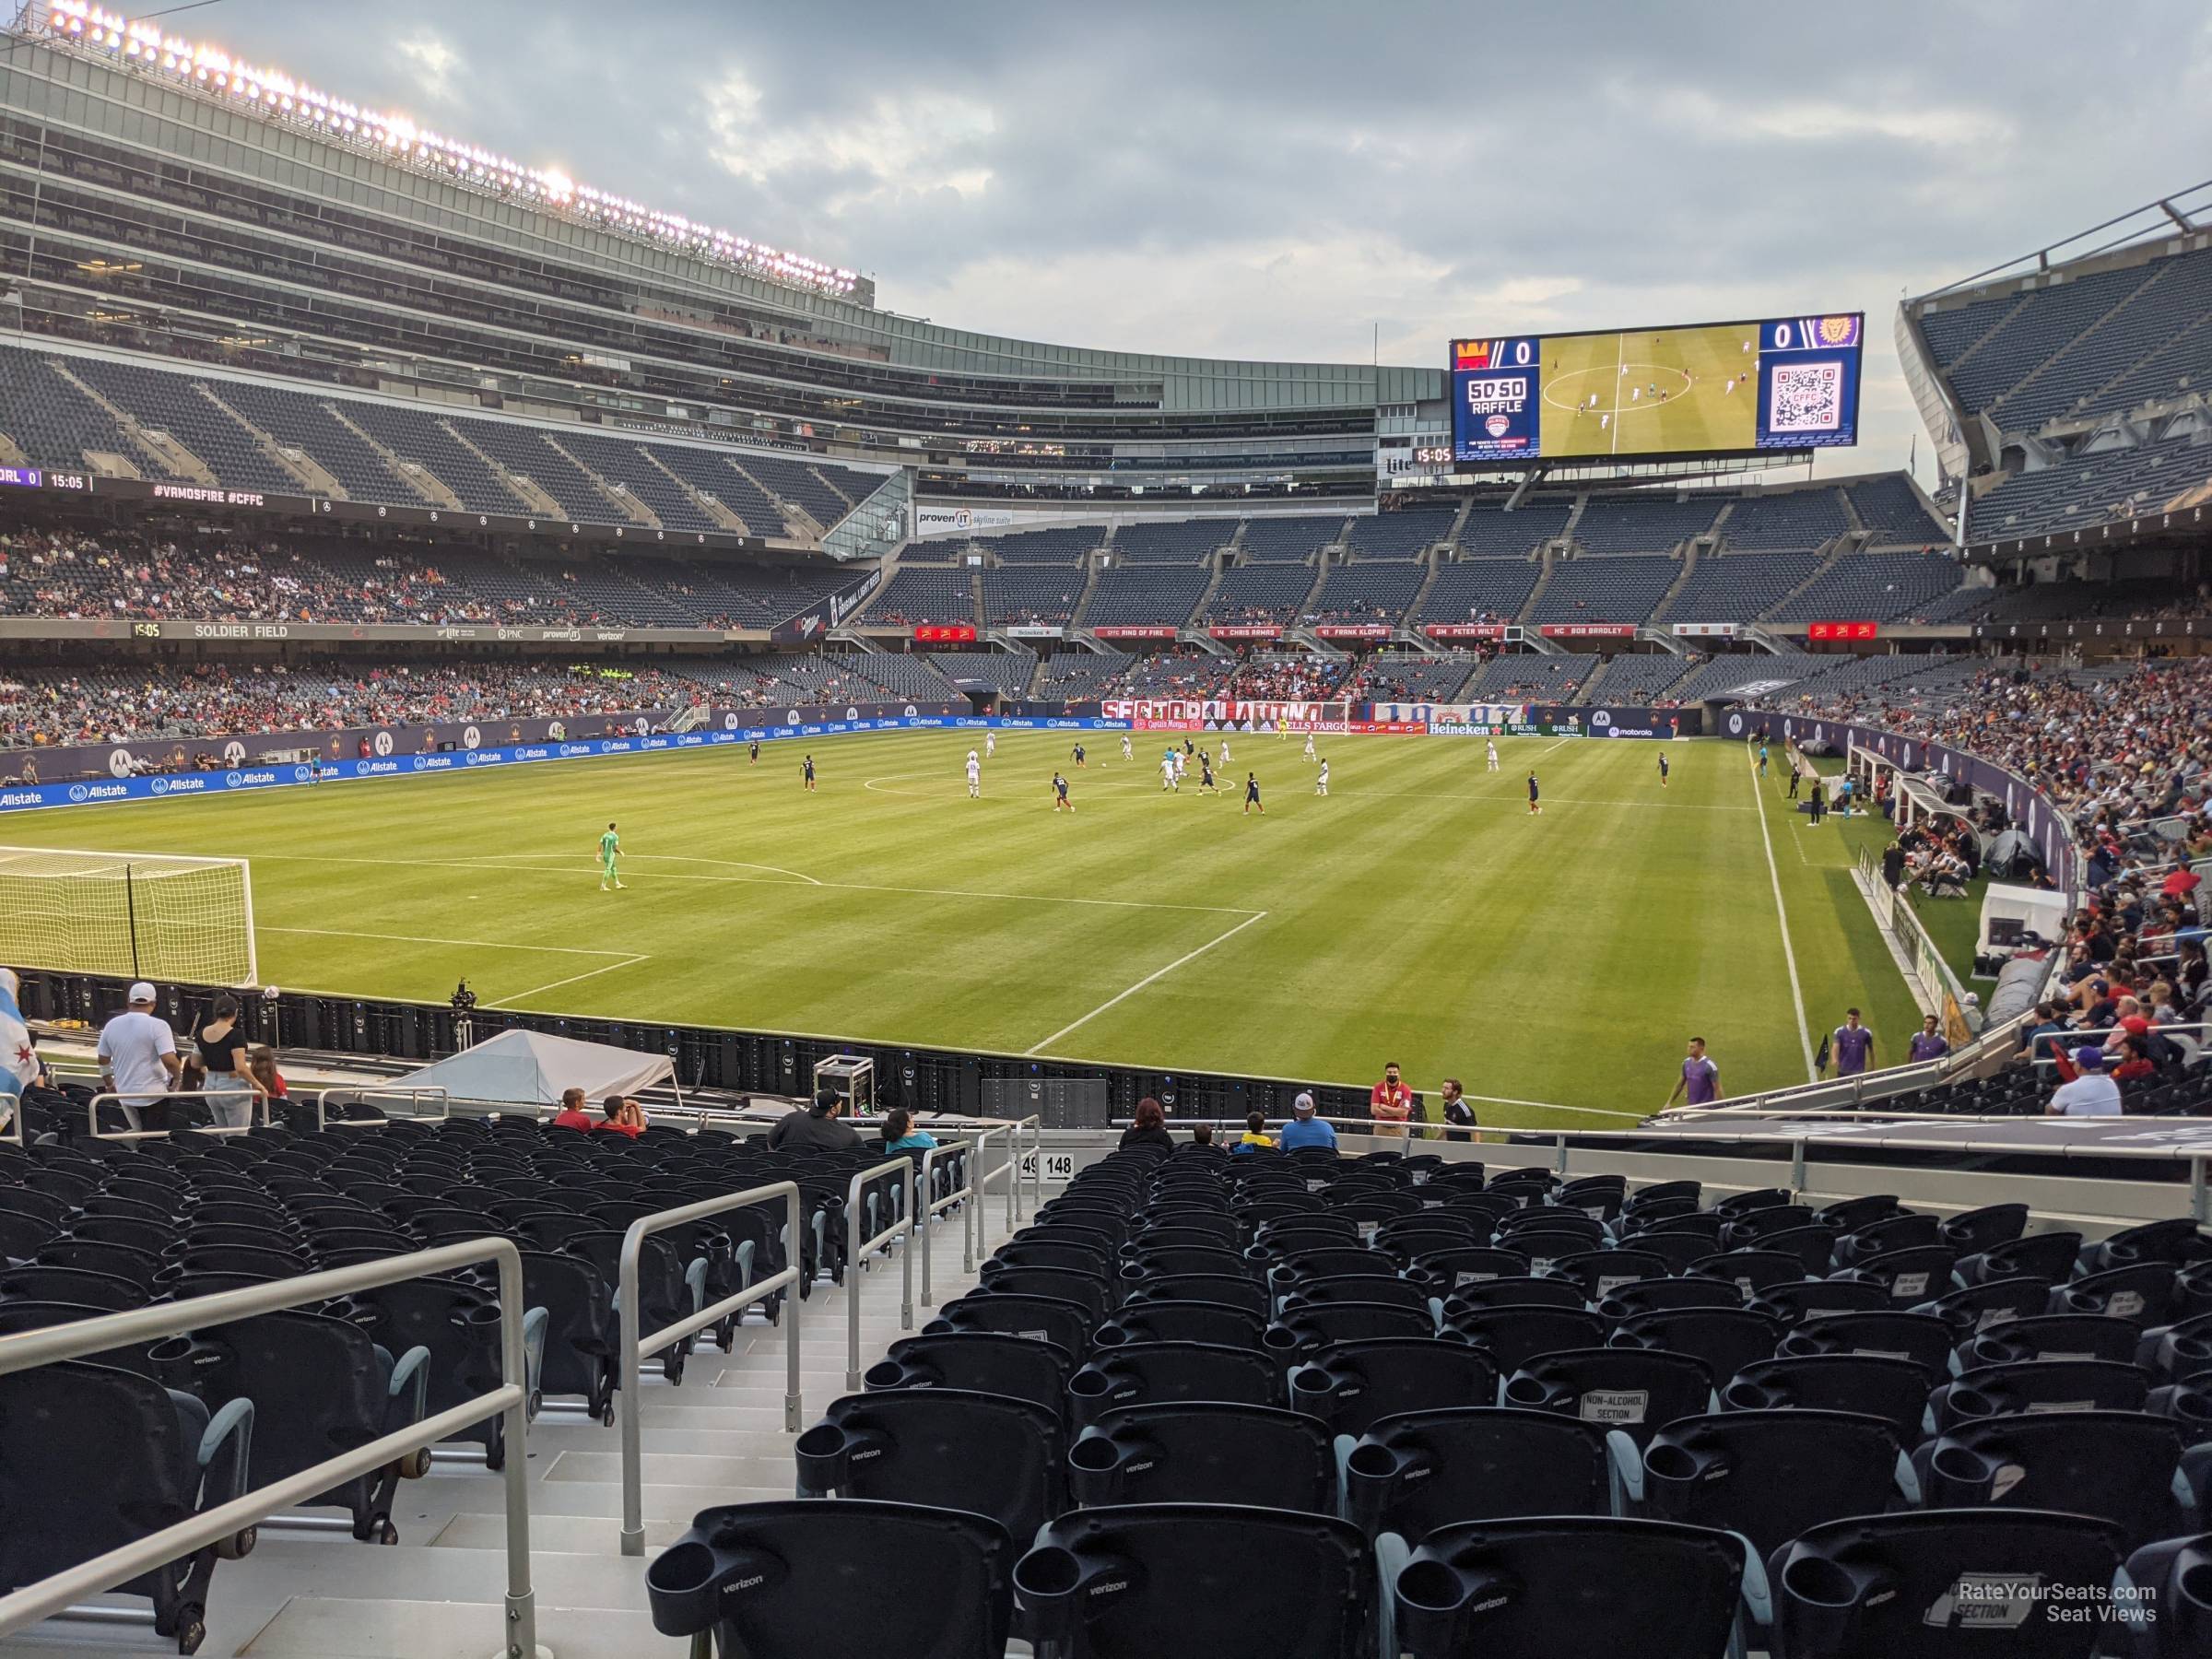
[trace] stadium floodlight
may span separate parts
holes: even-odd
[[[245,859],[0,846],[0,916],[6,917],[6,950],[15,964],[63,971],[238,986],[258,984],[250,864]]]
[[[372,112],[309,87],[277,68],[240,63],[218,47],[166,33],[151,19],[132,19],[86,0],[47,0],[45,37],[136,74],[179,82],[233,102],[271,122],[302,127],[325,138],[342,137],[372,148],[390,163],[441,177],[454,177],[490,194],[521,196],[594,225],[791,286],[839,297],[854,292],[859,273],[741,238],[577,184],[559,171],[530,168],[474,145],[421,129],[405,115]]]

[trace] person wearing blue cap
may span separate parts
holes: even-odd
[[[2085,1044],[2075,1051],[2070,1065],[2062,1052],[2058,1063],[2061,1073],[2070,1077],[2053,1091],[2046,1114],[2067,1117],[2117,1116],[2122,1114],[2121,1095],[2117,1082],[2105,1073],[2105,1054],[2100,1047]]]

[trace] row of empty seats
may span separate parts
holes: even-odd
[[[2120,1625],[2147,1659],[2201,1652],[2212,1535],[2201,1535],[2212,1463],[2212,1243],[2187,1219],[2132,1229],[2102,1241],[2028,1230],[2023,1204],[1935,1218],[1877,1195],[1812,1208],[1778,1191],[1737,1193],[1707,1206],[1698,1182],[1579,1179],[1428,1156],[1183,1147],[1130,1149],[1086,1170],[985,1265],[981,1286],[890,1353],[797,1441],[794,1500],[709,1509],[647,1576],[657,1629],[715,1638],[725,1654],[902,1650],[999,1655],[1013,1633],[1041,1654],[1120,1659],[1170,1653],[1276,1659],[1782,1655],[1786,1659],[1938,1659],[1992,1633],[2009,1656],[2089,1659],[2110,1621],[2037,1618],[2039,1599],[2149,1592],[2159,1615]],[[2021,1582],[1990,1614],[1959,1606],[1961,1583]]]

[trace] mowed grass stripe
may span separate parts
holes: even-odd
[[[820,791],[799,787],[800,745],[671,754],[26,816],[6,831],[19,843],[197,853],[253,858],[265,977],[289,987],[441,1000],[464,973],[487,999],[577,1014],[739,1026],[1020,1053],[1203,946],[1221,941],[1070,1030],[1053,1053],[1129,1064],[1361,1081],[1395,1057],[1422,1089],[1456,1074],[1471,1093],[1644,1112],[1665,1097],[1688,1034],[1712,1038],[1731,1094],[1794,1081],[1795,1033],[1741,748],[1714,742],[1670,745],[1674,786],[1659,791],[1651,743],[1500,739],[1501,771],[1487,772],[1479,740],[1326,737],[1333,796],[1316,799],[1300,741],[1237,734],[1218,799],[1159,791],[1159,735],[1139,734],[1127,762],[1113,734],[1085,735],[1091,765],[1071,769],[1072,734],[1003,734],[980,803],[967,799],[959,770],[973,734],[943,732],[841,737],[814,745]],[[1783,844],[1797,830],[1767,802],[1815,1023],[1833,1024],[1847,999],[1895,1028],[1903,994],[1869,921]],[[610,818],[621,826],[628,891],[600,893],[592,849]],[[1056,766],[1072,779],[1075,814],[1052,812],[1048,782]],[[1260,773],[1267,815],[1241,814],[1245,771]],[[332,937],[284,928],[399,935],[461,945]],[[1542,776],[1546,815],[1525,813],[1529,766]],[[1495,1122],[1544,1122],[1535,1109],[1496,1108]],[[609,971],[530,996],[531,989],[604,964]]]

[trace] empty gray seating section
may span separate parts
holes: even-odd
[[[1524,607],[1542,572],[1539,565],[1518,559],[1489,559],[1441,564],[1420,606],[1418,620],[1427,623],[1476,622],[1484,619],[1511,620]]]
[[[1016,568],[986,570],[982,578],[983,609],[985,623],[1065,624],[1070,620],[1085,588],[1085,572],[1075,566],[1041,569]]]
[[[1457,540],[1463,559],[1527,558],[1543,544],[1562,535],[1572,504],[1565,500],[1546,500],[1528,503],[1510,512],[1497,507],[1477,505],[1468,512]]]
[[[1665,554],[1683,542],[1710,529],[1725,498],[1711,495],[1681,502],[1666,497],[1591,497],[1572,532],[1576,545],[1590,554]]]
[[[1819,659],[1827,665],[1793,687],[1793,694],[1808,693],[1818,696],[1847,692],[1858,692],[1900,681],[1935,678],[1935,671],[1948,668],[1953,659],[1920,655],[1885,654],[1867,656],[1830,656]]]
[[[1595,653],[1554,655],[1530,653],[1503,654],[1492,659],[1467,687],[1463,696],[1471,702],[1511,699],[1547,702],[1566,701],[1594,671],[1601,660]]]
[[[868,622],[910,625],[931,623],[974,623],[978,622],[971,571],[968,568],[900,565],[865,616]]]
[[[759,700],[772,702],[860,702],[883,700],[883,686],[860,669],[868,658],[852,654],[786,655],[774,653],[745,659],[743,665],[759,677]]]
[[[658,556],[631,554],[624,556],[620,568],[637,583],[669,597],[693,618],[692,626],[762,628],[788,619],[825,594],[844,586],[854,575],[847,570],[797,571],[758,570]]]
[[[1036,654],[1027,651],[995,652],[929,653],[927,663],[941,677],[949,682],[982,680],[990,682],[1002,695],[1018,698],[1025,695],[1037,665]]]
[[[1226,673],[1212,658],[1168,653],[1142,657],[1126,672],[1119,690],[1132,696],[1199,695],[1218,692]]]
[[[1948,528],[1932,515],[1921,493],[1900,472],[1858,480],[1844,488],[1865,528],[1871,533],[1871,547],[1898,546],[1924,547],[1948,540]]]
[[[1247,562],[1307,561],[1319,547],[1335,544],[1343,531],[1345,517],[1338,514],[1251,519],[1245,523],[1241,544]]]
[[[624,517],[565,453],[555,449],[541,430],[503,421],[472,419],[453,421],[456,429],[471,443],[509,472],[527,477],[553,499],[573,521],[598,523],[624,522]]]
[[[622,485],[656,517],[665,530],[727,534],[725,528],[706,515],[689,496],[649,458],[645,447],[636,441],[598,433],[580,431],[559,433],[561,445],[581,463],[606,483]]]
[[[1682,659],[1663,652],[1654,653],[1623,653],[1611,658],[1594,693],[1608,703],[1646,704],[1673,700],[1666,694],[1688,673],[1689,665]]]
[[[1809,552],[1772,552],[1701,558],[1682,591],[1667,607],[1668,621],[1751,621],[1758,618],[1814,573],[1821,562],[1821,555]]]
[[[77,377],[139,420],[143,428],[165,431],[208,465],[226,488],[281,494],[301,494],[300,482],[267,457],[254,439],[237,420],[202,395],[191,378],[108,359],[74,359],[69,367]]]
[[[1555,562],[1548,586],[1535,603],[1531,618],[1537,623],[1594,622],[1641,623],[1648,619],[1681,569],[1676,560],[1633,556],[1618,558],[1585,558]]]
[[[1237,521],[1218,518],[1152,522],[1121,525],[1114,533],[1111,548],[1116,562],[1147,563],[1196,563],[1231,540],[1237,529]]]
[[[301,451],[337,479],[350,500],[420,508],[430,499],[405,484],[375,450],[331,414],[311,394],[254,382],[215,381],[208,386],[221,401],[283,446]]]
[[[1938,370],[1947,370],[1964,356],[1971,347],[2018,305],[2020,297],[2013,293],[1923,314],[1919,323]]]
[[[1347,538],[1355,559],[1394,559],[1412,558],[1448,537],[1456,510],[1408,510],[1352,518]]]
[[[1441,702],[1457,701],[1461,691],[1483,660],[1471,653],[1453,653],[1435,657],[1393,656],[1373,663],[1366,685],[1366,695],[1377,700]]]
[[[1722,529],[1725,545],[1734,550],[1794,550],[1819,548],[1853,528],[1840,492],[1832,488],[1747,496],[1736,501]]]
[[[1854,554],[1837,560],[1795,596],[1776,607],[1771,619],[1779,621],[1850,620],[1892,621],[1915,618],[1922,609],[1959,586],[1961,569],[1945,554]]]
[[[1211,572],[1202,568],[1112,568],[1100,572],[1081,621],[1087,627],[1108,625],[1184,624],[1211,582]]]
[[[2057,351],[2151,278],[2155,267],[2139,265],[2090,274],[2027,294],[1987,337],[1950,368],[1948,378],[1960,403],[1970,413],[1986,411]]]
[[[754,535],[784,535],[784,521],[771,500],[751,478],[739,471],[734,463],[747,458],[693,446],[663,443],[653,446],[660,461],[702,494],[712,497],[735,513]]]
[[[608,625],[695,627],[696,613],[665,594],[638,583],[620,566],[609,561],[580,562],[530,559],[521,567],[559,596],[559,602],[581,613],[588,620]]]
[[[1378,622],[1398,623],[1418,595],[1429,573],[1429,566],[1418,560],[1379,560],[1339,565],[1329,571],[1322,593],[1312,610],[1324,621]]]
[[[1103,696],[1121,680],[1137,660],[1134,654],[1114,650],[1100,653],[1079,651],[1063,651],[1046,659],[1038,692],[1041,698],[1066,700],[1087,700]]]
[[[2030,430],[2062,416],[2129,406],[2114,396],[2111,383],[2134,365],[2212,315],[2212,250],[2177,255],[2152,263],[2150,278],[2134,291],[2126,303],[2109,312],[2099,327],[2062,347],[2032,379],[2005,397],[1993,412],[2005,430]]]
[[[2093,407],[2122,411],[2149,401],[2174,397],[2186,391],[2203,391],[2212,374],[2212,259],[2201,251],[2176,261],[2177,269],[2159,290],[2172,289],[2175,299],[2187,295],[2196,312],[2114,382],[2103,388],[2092,400]]]
[[[1086,555],[1104,543],[1108,529],[1101,525],[1063,525],[975,539],[974,549],[996,556],[1003,563],[1066,566],[1081,563]]]
[[[1922,712],[1941,712],[1948,706],[1961,688],[1990,666],[1985,660],[1969,656],[1907,659],[1912,665],[1874,688],[1875,698],[1882,707]],[[1824,681],[1810,688],[1815,700],[1826,694]]]
[[[807,464],[792,458],[747,453],[732,458],[763,488],[776,497],[804,508],[827,532],[851,511],[853,503],[825,484]]]
[[[1975,541],[2041,535],[2158,512],[2171,500],[2212,477],[2212,447],[2182,437],[2132,448],[2110,450],[2013,477],[1973,502],[1969,511],[1969,536]]]
[[[2103,618],[2155,618],[2170,609],[2179,595],[2170,577],[2092,582],[2053,582],[2024,586],[1963,588],[1943,606],[1942,620],[1984,621],[2083,620]]]
[[[1671,694],[1674,700],[1686,703],[1735,694],[1752,695],[1746,688],[1792,687],[1813,677],[1833,665],[1834,660],[1803,653],[1731,653],[1715,657],[1695,671]]]
[[[1968,623],[1993,620],[2001,590],[1973,585],[1963,585],[1956,591],[1929,604],[1919,614],[1923,621],[1931,624]]]
[[[872,683],[892,699],[938,702],[959,701],[959,691],[927,657],[892,653],[855,653],[841,659],[849,681]],[[848,684],[845,695],[867,700],[867,693]]]
[[[437,410],[364,401],[346,404],[347,417],[402,459],[419,465],[454,493],[470,511],[511,516],[529,511],[488,465],[447,431]]]
[[[1206,620],[1218,623],[1266,622],[1288,625],[1298,620],[1306,596],[1313,587],[1317,572],[1304,564],[1253,564],[1235,566],[1224,572],[1221,583],[1206,608]]]
[[[54,371],[45,358],[29,350],[0,350],[0,428],[36,465],[50,468],[82,470],[87,450],[122,454],[150,477],[175,477],[138,449],[107,412]]]

